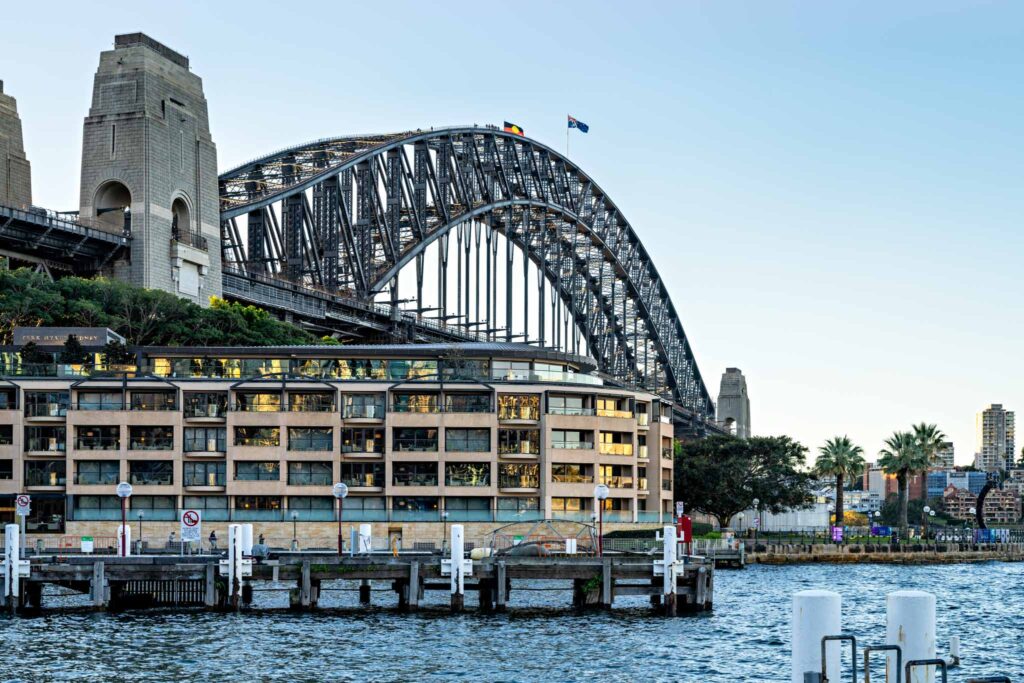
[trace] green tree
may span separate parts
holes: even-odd
[[[103,360],[108,369],[112,366],[131,364],[135,363],[135,355],[129,351],[125,345],[116,339],[112,339],[105,344],[102,351]]]
[[[930,463],[930,458],[923,450],[912,432],[896,432],[884,442],[886,447],[879,451],[880,458],[878,463],[885,472],[896,477],[898,486],[898,503],[899,513],[898,524],[905,539],[908,525],[907,510],[909,495],[909,480],[913,473],[926,471]]]
[[[846,436],[837,436],[826,441],[824,446],[819,447],[819,454],[815,462],[814,469],[815,474],[820,477],[831,477],[835,479],[836,494],[835,505],[835,514],[836,524],[842,524],[839,520],[843,520],[844,506],[844,499],[843,495],[845,480],[859,475],[863,472],[865,465],[862,448],[856,445]]]
[[[734,515],[751,507],[755,498],[760,500],[760,507],[774,513],[806,506],[811,500],[811,475],[804,468],[807,448],[787,437],[757,437],[743,439],[727,436],[716,436],[692,442],[675,442],[674,480],[676,496],[690,508],[714,516],[722,527],[727,526]]]
[[[76,335],[70,334],[67,339],[61,352],[59,358],[60,363],[69,365],[82,364],[86,363],[88,359],[88,355],[81,343]]]
[[[919,447],[928,460],[929,466],[935,463],[938,459],[938,455],[946,439],[946,435],[934,424],[930,424],[924,422],[912,426],[913,433]]]

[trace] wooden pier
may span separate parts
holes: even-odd
[[[421,607],[425,590],[450,591],[452,611],[463,610],[465,591],[478,591],[480,610],[504,610],[511,605],[518,583],[537,580],[562,580],[572,587],[573,606],[611,608],[617,597],[644,595],[666,615],[712,609],[714,562],[703,558],[685,558],[674,564],[675,585],[670,587],[657,557],[629,555],[527,557],[503,554],[475,561],[464,560],[465,572],[458,582],[451,579],[451,563],[436,554],[374,554],[353,556],[314,552],[281,553],[247,567],[241,582],[229,582],[222,556],[41,556],[31,558],[29,574],[20,581],[19,595],[8,599],[10,609],[37,613],[43,606],[43,587],[47,584],[61,586],[89,596],[91,606],[99,610],[153,607],[193,607],[220,610],[241,609],[251,604],[254,583],[275,581],[295,583],[290,593],[290,607],[299,610],[316,609],[324,582],[342,581],[359,585],[360,604],[370,603],[370,581],[388,581],[398,598],[398,608],[406,612]]]

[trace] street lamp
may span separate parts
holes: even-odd
[[[339,482],[334,485],[333,490],[333,494],[338,502],[338,552],[339,558],[342,554],[343,550],[342,521],[343,501],[348,494],[348,486],[343,482]]]
[[[967,522],[969,527],[971,531],[970,536],[970,542],[973,543],[974,539],[973,523],[972,521],[975,517],[977,510],[975,507],[970,507],[968,510],[970,516]]]
[[[121,518],[122,522],[120,535],[121,543],[121,557],[127,557],[126,536],[126,501],[132,494],[132,485],[126,482],[120,482],[116,488],[116,495],[120,498],[121,512]]]
[[[603,556],[603,517],[604,501],[609,497],[609,487],[603,483],[594,487],[594,497],[598,504],[599,535],[598,536],[598,557]]]
[[[137,514],[139,522],[139,535],[138,544],[139,552],[141,553],[143,534],[143,522],[144,512],[140,509]]]
[[[930,506],[926,505],[922,507],[922,536],[923,540],[927,541],[927,526],[929,513],[932,512]]]
[[[298,550],[297,537],[297,520],[299,516],[298,511],[292,511],[291,516],[293,523],[293,531],[292,550],[294,551]]]
[[[755,511],[756,519],[757,523],[754,528],[754,541],[756,546],[757,541],[757,537],[760,525],[761,525],[760,501],[757,497],[752,500],[752,505]]]

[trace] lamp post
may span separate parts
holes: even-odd
[[[971,520],[975,519],[975,517],[977,510],[975,507],[970,507],[968,510],[970,517],[967,523],[967,525],[970,531],[970,537],[969,542],[972,543],[974,542],[974,536],[973,523]]]
[[[121,557],[127,557],[126,536],[126,504],[127,500],[132,494],[132,485],[126,482],[120,482],[116,488],[116,493],[120,500],[122,525],[120,535]]]
[[[594,487],[594,497],[598,504],[598,518],[599,524],[598,547],[598,557],[603,556],[603,515],[604,501],[609,497],[609,487],[602,483]]]
[[[759,507],[760,501],[757,497],[752,500],[752,504],[755,512],[755,517],[756,523],[754,527],[754,542],[756,547],[758,533],[760,525],[760,509]]]
[[[342,555],[343,549],[342,521],[343,503],[344,498],[348,495],[348,486],[343,482],[337,482],[333,488],[333,494],[338,502],[338,544],[337,548],[339,557]]]
[[[138,542],[139,552],[141,553],[143,534],[143,522],[144,512],[140,509],[137,514],[138,519],[139,523],[139,535]]]
[[[292,550],[294,551],[298,550],[297,537],[297,520],[299,515],[297,511],[292,511],[291,516],[293,523],[293,531]]]
[[[929,511],[929,516],[930,518],[934,518],[936,514],[936,512],[934,509]]]
[[[931,510],[930,506],[926,505],[922,507],[922,539],[927,542],[927,531],[928,517]]]

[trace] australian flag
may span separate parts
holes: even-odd
[[[588,125],[582,122],[571,116],[568,116],[568,128],[573,128],[577,129],[582,133],[588,133],[589,129]]]

